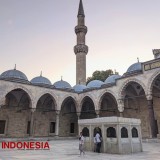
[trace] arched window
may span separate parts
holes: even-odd
[[[89,137],[89,129],[86,127],[84,127],[82,131],[82,133],[84,137]]]
[[[121,138],[128,138],[128,131],[124,126],[121,130]]]
[[[107,130],[107,137],[112,138],[116,138],[116,132],[115,128],[111,127],[110,126]]]
[[[134,138],[138,137],[138,131],[134,126],[132,129],[132,137]]]

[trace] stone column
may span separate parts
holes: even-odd
[[[34,113],[36,110],[36,108],[32,108],[31,111],[30,125],[30,136],[33,137],[34,135]]]
[[[150,123],[151,133],[152,138],[156,138],[157,136],[157,128],[155,118],[153,104],[153,100],[152,95],[148,95],[147,98],[148,105],[149,119]]]
[[[58,136],[59,136],[59,117],[60,111],[58,109],[56,112],[56,126],[55,135]]]
[[[81,113],[79,112],[77,112],[78,121],[80,118]]]
[[[119,99],[118,102],[118,110],[121,118],[122,116],[123,118],[124,105],[124,99]]]

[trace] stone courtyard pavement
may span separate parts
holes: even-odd
[[[100,153],[100,154],[92,152],[86,152],[86,155],[83,157],[79,157],[78,145],[78,141],[76,140],[52,140],[54,141],[49,141],[50,149],[51,150],[4,150],[0,149],[0,160],[78,160],[82,159],[91,160],[160,160],[160,143],[143,143],[143,150],[145,150],[141,153],[132,154],[128,155],[104,154]]]

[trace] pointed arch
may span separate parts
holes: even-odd
[[[51,97],[53,101],[55,106],[55,110],[57,110],[57,103],[58,99],[57,101],[57,96],[51,92],[47,91],[48,92],[42,92],[37,96],[35,102],[37,108],[38,100],[39,102],[40,98],[42,98],[42,96],[47,95],[47,94]]]
[[[160,74],[160,69],[157,70],[159,71],[157,71],[149,78],[147,86],[147,91],[146,95],[148,95],[152,94],[152,91],[154,82],[156,79]]]
[[[17,89],[14,89],[7,93],[5,97],[6,101],[5,99],[5,104],[11,106],[9,105],[13,106],[18,107],[22,106],[26,108],[27,106],[27,108],[31,108],[32,103],[31,100],[31,99],[27,92],[20,88],[15,88]]]
[[[81,110],[80,119],[85,119],[96,118],[96,113],[95,106],[93,101],[89,96],[85,96],[85,98],[84,96],[81,102]]]
[[[127,79],[122,85],[118,93],[119,98],[124,98],[125,94],[124,96],[124,92],[126,88],[130,83],[134,82],[140,85],[144,91],[146,95],[146,87],[144,83],[139,80],[135,78],[130,78],[132,79]]]
[[[18,84],[19,85],[15,84],[14,86],[10,86],[6,87],[4,92],[2,93],[1,98],[4,99],[5,99],[6,95],[12,91],[18,89],[20,89],[24,91],[24,93],[25,91],[28,96],[30,100],[30,108],[32,108],[33,107],[34,97],[31,91],[27,88],[22,85]]]
[[[116,116],[118,116],[118,104],[115,96],[111,93],[107,91],[105,92],[104,92],[99,101],[99,113],[100,117]]]
[[[106,91],[103,91],[100,95],[98,99],[98,106],[100,107],[101,105],[102,100],[106,94],[110,95],[114,100],[118,106],[118,103],[117,99],[118,99],[116,95],[113,91],[109,90],[104,90]],[[100,108],[99,108],[99,109],[100,109]]]
[[[97,107],[96,102],[96,100],[97,98],[90,94],[86,94],[82,96],[80,100],[80,109],[81,111],[82,107],[85,97],[86,97],[90,98],[93,102],[95,109],[96,110],[97,110],[99,109],[95,107]]]

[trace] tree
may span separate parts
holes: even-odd
[[[113,71],[114,70],[108,69],[110,70],[102,71],[98,71],[98,70],[94,72],[93,71],[92,77],[88,77],[87,80],[87,85],[90,81],[95,80],[100,80],[104,82],[109,76],[114,74]],[[115,72],[115,74],[118,74],[118,72]]]

